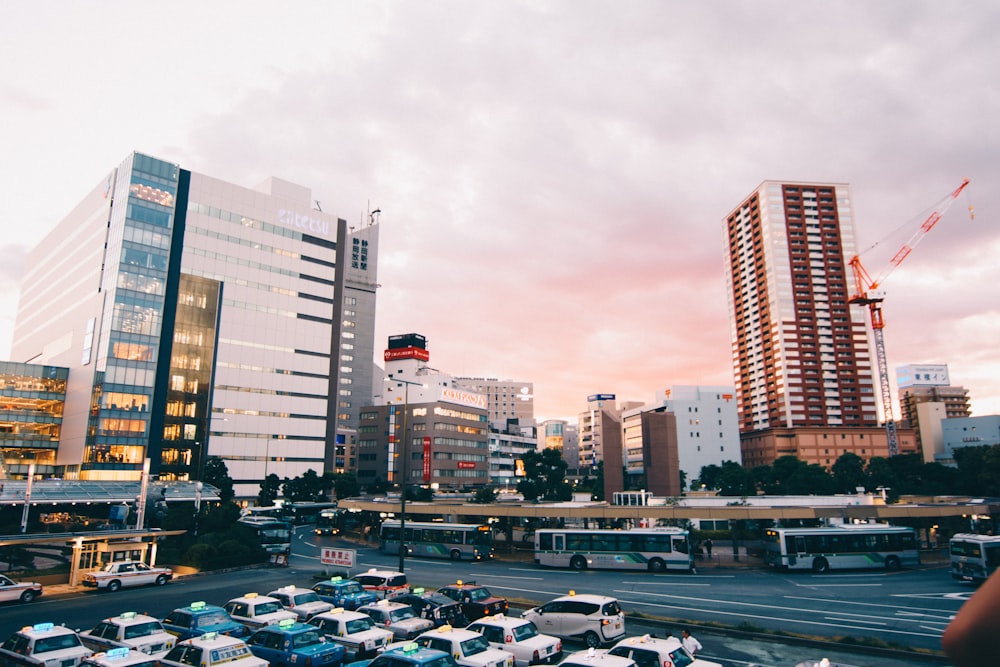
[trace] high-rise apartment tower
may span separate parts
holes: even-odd
[[[873,373],[864,309],[848,303],[851,281],[847,262],[856,252],[855,226],[849,185],[765,181],[724,218],[733,362],[740,432],[745,433],[771,428],[876,426],[878,422]]]

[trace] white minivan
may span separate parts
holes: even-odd
[[[606,596],[584,594],[578,595],[571,591],[569,595],[560,597],[522,613],[522,618],[533,621],[540,632],[565,639],[583,640],[588,647],[599,647],[610,643],[625,635],[624,615],[616,598]]]

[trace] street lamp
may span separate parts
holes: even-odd
[[[395,378],[391,376],[385,379],[386,382],[394,382],[404,387],[403,438],[402,451],[398,454],[402,457],[400,487],[400,532],[399,563],[398,572],[404,572],[404,564],[406,551],[405,538],[405,531],[406,513],[405,515],[407,485],[409,472],[408,467],[409,451],[408,442],[409,438],[408,429],[408,389],[410,385],[424,387],[428,385],[399,378]]]

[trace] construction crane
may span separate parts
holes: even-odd
[[[969,183],[969,179],[964,179],[961,185],[935,205],[932,213],[894,256],[883,270],[874,279],[862,265],[859,256],[855,255],[849,262],[854,278],[854,293],[849,300],[851,304],[868,305],[875,348],[877,367],[881,392],[883,418],[886,426],[889,457],[898,454],[898,438],[897,427],[893,414],[891,390],[884,341],[884,332],[885,322],[882,314],[881,305],[885,295],[879,288],[888,275],[903,261],[923,238],[927,235]],[[974,213],[970,205],[970,217]]]

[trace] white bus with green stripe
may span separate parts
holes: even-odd
[[[827,527],[781,528],[766,529],[764,539],[764,561],[774,567],[784,570],[809,570],[819,573],[825,573],[832,569],[882,569],[893,571],[906,567],[919,565],[919,553],[914,529],[884,524],[846,524]]]
[[[539,529],[534,534],[535,562],[541,566],[569,568],[579,570],[594,569],[645,570],[656,572],[671,570],[693,571],[694,562],[688,531],[678,528],[648,528],[627,530],[581,529]]]
[[[442,558],[456,560],[488,560],[494,558],[494,549],[492,529],[488,525],[433,522],[423,522],[405,521],[403,542],[406,546],[408,555],[421,557]],[[400,549],[400,520],[388,519],[382,522],[380,530],[380,551],[389,554],[398,554]]]

